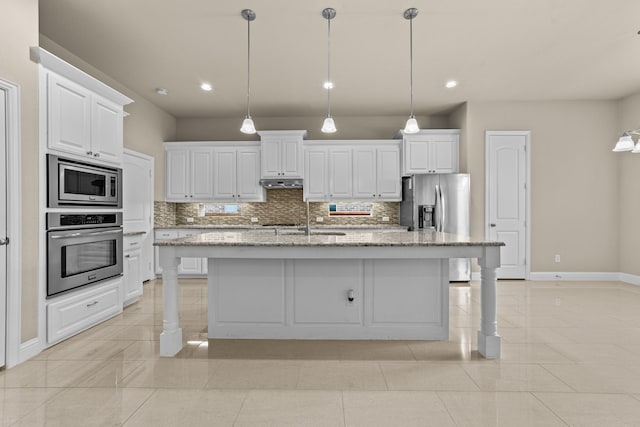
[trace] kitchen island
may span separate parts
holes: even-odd
[[[261,233],[243,232],[217,232],[156,243],[163,272],[163,330],[160,336],[160,355],[172,356],[178,353],[183,345],[178,315],[178,293],[177,270],[181,257],[200,257],[208,259],[208,338],[370,339],[411,339],[438,340],[449,339],[448,258],[476,258],[481,268],[481,327],[478,333],[478,350],[486,358],[500,357],[500,338],[497,332],[496,301],[496,269],[500,263],[500,242],[474,241],[468,238],[432,231],[400,232],[319,232],[308,235],[298,232]]]

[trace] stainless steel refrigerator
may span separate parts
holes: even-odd
[[[402,199],[400,206],[400,224],[407,226],[410,230],[431,229],[438,231],[465,236],[470,236],[470,174],[427,174],[425,175],[415,175],[403,178]],[[469,281],[471,277],[471,266],[470,259],[455,258],[450,260],[450,270],[449,275],[450,281]]]

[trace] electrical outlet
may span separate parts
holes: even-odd
[[[556,254],[555,257],[555,261],[556,263],[560,263],[561,262],[561,258],[559,254]]]
[[[256,217],[251,217],[251,221],[252,223],[256,223],[258,222],[258,218]]]
[[[316,222],[323,222],[323,217],[316,217]]]
[[[382,219],[383,222],[389,222],[389,220],[390,220],[388,216],[383,216]]]
[[[187,223],[192,223],[194,222],[194,218],[190,217],[187,217],[186,220]]]

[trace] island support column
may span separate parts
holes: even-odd
[[[159,261],[162,268],[163,290],[163,330],[160,336],[160,356],[166,356],[171,357],[178,353],[182,348],[182,330],[179,326],[177,268],[180,263],[181,259],[176,257],[174,247],[159,247]]]
[[[481,268],[481,328],[478,332],[478,350],[480,354],[486,358],[499,358],[501,351],[501,338],[497,332],[497,297],[496,270],[500,265],[500,247],[496,246],[483,247],[483,257],[477,260]]]

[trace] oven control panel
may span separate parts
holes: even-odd
[[[93,213],[89,214],[67,213],[47,213],[47,229],[50,230],[95,227],[103,227],[122,226],[122,212],[115,212],[113,213]]]

